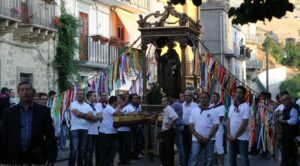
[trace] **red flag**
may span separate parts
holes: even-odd
[[[218,75],[220,71],[219,70],[219,64],[217,63],[215,63],[214,74],[215,78],[218,78]]]
[[[96,88],[95,87],[95,79],[97,79],[97,77],[94,77],[92,81],[92,89],[94,92]]]
[[[221,91],[221,99],[222,103],[225,103],[225,89],[222,88]]]
[[[226,71],[225,67],[222,67],[220,71],[220,72],[218,80],[220,84],[222,84],[225,74],[225,69]]]
[[[236,86],[236,80],[233,80],[231,84],[230,90],[230,94],[233,98],[235,96]]]

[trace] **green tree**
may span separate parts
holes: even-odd
[[[264,48],[268,47],[268,50],[270,54],[274,57],[277,63],[281,63],[283,56],[284,51],[283,50],[280,45],[279,45],[277,41],[276,41],[272,38],[271,37],[267,37],[264,42],[263,44],[263,48]]]
[[[290,94],[293,98],[300,97],[300,74],[298,75],[297,76],[287,80],[281,83],[280,87],[280,91],[286,91],[290,93]]]
[[[61,3],[61,15],[59,19],[60,25],[58,28],[58,39],[55,58],[53,62],[58,71],[58,83],[60,92],[64,91],[68,89],[72,86],[74,82],[77,82],[79,77],[78,70],[78,65],[74,58],[75,54],[78,49],[78,45],[76,41],[77,31],[77,30],[79,26],[79,21],[73,16],[67,13],[65,7],[65,2],[62,0]]]
[[[288,42],[287,42],[285,46],[284,51],[285,52],[283,58],[281,60],[281,64],[289,66],[292,66],[300,68],[300,46],[295,44],[296,43]]]

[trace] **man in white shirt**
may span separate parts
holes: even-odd
[[[274,111],[276,112],[274,113],[281,114],[284,109],[284,105],[282,103],[280,99],[282,96],[283,92],[280,92],[276,97],[277,103],[279,104],[275,109]]]
[[[236,89],[236,95],[234,104],[231,105],[229,111],[229,116],[227,122],[227,135],[229,142],[229,162],[231,166],[237,166],[237,155],[239,151],[239,153],[241,157],[241,161],[243,166],[249,166],[249,162],[248,153],[250,135],[249,126],[249,120],[251,116],[250,108],[248,104],[245,99],[246,91],[245,87],[239,85]]]
[[[163,166],[174,166],[174,147],[176,132],[175,128],[174,128],[176,120],[178,117],[178,116],[174,109],[170,106],[170,102],[168,98],[167,97],[163,97],[162,99],[163,115],[163,119],[162,123],[161,132],[162,142],[159,148],[159,155],[161,162]]]
[[[281,149],[281,165],[284,166],[294,166],[298,165],[297,162],[297,152],[298,154],[297,146],[295,142],[295,139],[298,134],[298,129],[299,131],[298,124],[298,107],[293,104],[290,96],[288,92],[283,92],[285,93],[281,93],[281,99],[280,99],[282,103],[285,107],[283,111],[282,112],[282,119],[278,119],[281,125],[282,130]]]
[[[105,92],[101,92],[99,98],[99,103],[97,103],[97,105],[101,105],[102,109],[103,109],[107,106],[108,102],[106,101],[108,101],[107,94]]]
[[[100,151],[100,166],[113,166],[114,162],[114,159],[118,150],[118,140],[117,129],[113,126],[114,120],[114,116],[121,116],[124,114],[120,111],[122,109],[117,107],[118,103],[118,98],[115,96],[111,96],[109,99],[109,104],[102,111],[102,121],[100,125],[99,133]]]
[[[245,53],[245,46],[243,40],[243,38],[242,38],[239,43],[240,51],[240,55],[244,55]]]
[[[99,102],[97,103],[95,103],[94,106],[96,110],[97,114],[95,115],[101,120],[97,121],[98,125],[98,127],[97,131],[98,135],[97,137],[95,150],[96,154],[96,166],[99,166],[100,164],[100,149],[101,151],[100,143],[100,139],[99,130],[101,122],[103,117],[102,116],[102,112],[104,108],[103,109],[103,104]],[[106,105],[105,106],[106,108]]]
[[[100,123],[99,125],[99,120],[102,120],[102,117],[99,111],[99,109],[97,110],[95,106],[96,100],[97,100],[95,91],[89,91],[87,94],[87,99],[86,103],[90,106],[90,113],[94,114],[93,115],[92,119],[89,120],[88,134],[87,149],[88,152],[87,156],[87,160],[85,165],[89,166],[93,166],[94,165],[93,162],[95,147],[100,146],[97,144],[98,142],[97,140],[99,132],[98,130]],[[95,154],[96,160],[97,161],[99,161],[99,152],[100,151],[96,150],[96,156]]]
[[[215,111],[218,113],[219,117],[219,126],[217,131],[216,134],[215,142],[214,151],[217,155],[218,165],[224,166],[224,155],[225,151],[224,144],[224,133],[225,123],[224,116],[225,118],[226,109],[224,105],[220,100],[220,95],[217,93],[213,93],[212,98],[213,103],[212,105]]]
[[[85,163],[87,159],[86,150],[86,146],[88,134],[88,128],[89,124],[87,120],[93,118],[92,110],[90,106],[86,103],[84,102],[85,96],[84,92],[81,88],[79,91],[78,89],[76,96],[77,100],[71,103],[70,107],[71,117],[70,126],[71,124],[71,149],[69,161],[69,166],[75,166],[77,160],[77,166],[82,166],[84,162]]]
[[[192,142],[192,148],[189,160],[189,166],[196,166],[199,158],[200,153],[203,149],[205,153],[206,160],[206,165],[208,166],[212,166],[213,164],[213,156],[215,140],[215,133],[217,132],[219,124],[219,114],[213,108],[209,107],[209,94],[206,92],[202,92],[200,95],[200,106],[194,109],[193,110],[190,117],[189,122],[190,129],[193,135]]]
[[[185,91],[184,96],[185,94],[185,101],[182,105],[183,109],[183,114],[182,118],[184,126],[183,135],[183,147],[184,149],[186,162],[185,165],[188,165],[189,156],[191,151],[192,141],[192,134],[189,128],[189,120],[192,110],[198,107],[198,105],[194,102],[193,101],[193,93],[190,91]]]
[[[118,128],[119,144],[119,150],[118,150],[120,162],[119,161],[118,165],[128,165],[130,160],[131,144],[131,131],[130,127],[126,126],[127,127],[122,127]],[[138,104],[138,95],[136,94],[131,94],[129,97],[129,103],[122,108],[121,112],[125,115],[135,115],[138,113],[138,109],[139,105]]]

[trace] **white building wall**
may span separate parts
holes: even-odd
[[[286,71],[286,67],[284,66],[282,67],[275,68],[273,69],[269,69],[269,91],[272,95],[272,97],[274,97],[280,92],[279,87],[281,83],[287,79]],[[266,71],[264,71],[259,74],[258,73],[258,78],[264,87],[266,87]]]

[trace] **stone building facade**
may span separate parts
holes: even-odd
[[[0,79],[0,83],[1,87],[7,87],[16,90],[18,83],[22,81],[27,80],[33,83],[34,88],[36,88],[38,92],[47,92],[50,90],[56,90],[56,74],[51,62],[54,58],[55,52],[55,47],[53,39],[52,39],[41,44],[37,45],[33,43],[26,43],[13,40],[12,33],[10,33],[0,38],[0,72],[1,76]]]
[[[31,0],[23,1],[25,0],[1,0],[0,3],[0,87],[6,87],[15,91],[17,91],[17,86],[20,81],[28,81],[32,82],[35,89],[39,92],[44,92],[48,93],[49,90],[57,90],[56,82],[57,78],[55,70],[52,64],[55,54],[55,39],[56,30],[53,25],[53,19],[55,19],[57,8],[55,1]]]

